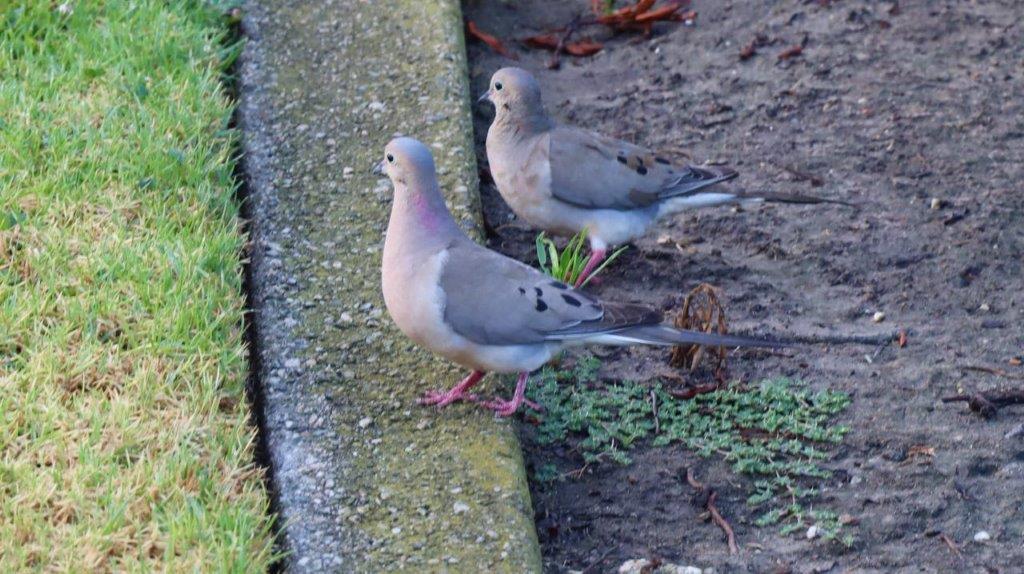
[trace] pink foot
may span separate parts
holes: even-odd
[[[457,401],[466,400],[476,402],[478,396],[466,392],[481,380],[485,374],[483,371],[473,371],[457,385],[448,391],[438,391],[434,390],[426,392],[418,401],[420,405],[435,405],[439,407],[443,407]]]
[[[529,374],[525,372],[519,374],[517,381],[516,388],[512,399],[507,401],[502,399],[495,399],[479,403],[484,407],[493,410],[498,416],[507,417],[515,413],[522,404],[526,401],[525,396],[525,389]]]
[[[466,393],[456,393],[452,391],[429,390],[420,397],[417,402],[422,405],[429,406],[435,405],[441,407],[460,401],[479,402],[479,398],[476,394]]]
[[[604,260],[606,253],[606,249],[593,249],[589,259],[583,270],[580,274],[574,287],[578,288],[581,287],[591,274],[599,265]]]
[[[521,403],[517,403],[513,400],[494,399],[480,403],[482,407],[492,410],[500,417],[508,417],[514,414],[518,409]]]

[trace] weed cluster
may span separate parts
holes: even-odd
[[[627,381],[598,386],[596,377],[600,362],[592,356],[582,357],[571,370],[544,369],[527,395],[544,408],[535,438],[541,445],[572,439],[587,465],[607,460],[629,464],[628,449],[647,438],[654,447],[680,443],[705,458],[716,454],[731,464],[734,471],[754,478],[753,491],[747,502],[759,510],[758,526],[781,524],[784,535],[814,523],[821,537],[852,544],[852,536],[839,537],[841,526],[838,516],[829,510],[809,509],[805,505],[817,492],[812,483],[829,478],[830,472],[820,464],[830,456],[823,448],[840,441],[849,428],[829,424],[832,417],[846,408],[850,398],[842,393],[828,391],[811,393],[794,381],[783,379],[765,381],[748,387],[736,387],[684,400],[676,399],[659,384],[649,386]],[[542,482],[564,477],[552,465],[540,468],[533,478]]]

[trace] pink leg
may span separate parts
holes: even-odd
[[[583,283],[605,258],[606,254],[606,250],[603,249],[593,250],[588,261],[580,275],[574,287],[579,288]]]
[[[525,400],[525,391],[526,385],[529,375],[527,372],[521,372],[517,380],[516,388],[512,399],[508,401],[497,399],[480,403],[484,407],[493,410],[500,416],[507,417],[515,413]]]
[[[473,371],[457,385],[448,391],[429,391],[420,398],[418,402],[423,405],[435,405],[442,407],[454,402],[461,400],[476,401],[476,396],[465,393],[480,381],[486,374],[481,371]]]

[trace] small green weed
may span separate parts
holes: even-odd
[[[849,405],[848,395],[830,391],[811,393],[793,381],[782,379],[765,381],[746,388],[733,388],[682,400],[674,398],[659,383],[649,387],[628,381],[598,386],[595,376],[601,363],[592,356],[582,357],[572,370],[543,369],[527,395],[545,408],[535,438],[541,445],[578,438],[577,447],[587,465],[608,459],[624,465],[631,461],[626,451],[647,437],[655,447],[679,442],[703,457],[718,455],[730,463],[734,471],[754,478],[754,490],[747,503],[761,511],[758,526],[780,524],[785,535],[815,523],[821,538],[852,544],[851,536],[840,537],[841,522],[833,511],[806,508],[804,504],[818,492],[811,484],[829,477],[831,473],[820,464],[829,457],[823,447],[840,442],[849,428],[829,425],[830,419]],[[535,477],[538,481],[559,479],[558,469],[546,468]]]
[[[554,241],[546,236],[543,232],[538,235],[535,241],[539,267],[547,274],[563,282],[574,285],[584,269],[589,258],[584,251],[587,235],[586,228],[570,239],[565,248],[560,252]],[[580,286],[585,286],[591,279],[597,275],[624,251],[627,247],[623,246],[616,250],[602,262]]]

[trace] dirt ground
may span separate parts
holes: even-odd
[[[1012,359],[1024,355],[1022,269],[1024,238],[1024,45],[1023,8],[1015,1],[808,2],[694,2],[695,25],[660,24],[650,40],[589,28],[583,33],[606,43],[595,58],[564,58],[561,70],[545,69],[549,53],[524,49],[513,40],[563,25],[588,8],[586,0],[465,3],[466,17],[506,41],[542,84],[548,109],[556,118],[673,154],[725,163],[741,171],[740,186],[809,193],[863,203],[862,209],[774,205],[739,211],[723,207],[684,214],[662,223],[611,267],[594,291],[609,299],[641,300],[670,310],[696,284],[708,281],[723,291],[733,330],[750,333],[823,334],[880,333],[902,328],[911,332],[907,346],[813,345],[780,355],[751,351],[732,354],[731,377],[748,381],[783,375],[851,394],[854,400],[840,421],[853,428],[828,465],[836,474],[818,500],[857,521],[853,549],[756,527],[745,501],[751,485],[719,461],[700,459],[680,448],[639,448],[631,466],[597,465],[576,479],[532,490],[547,569],[611,571],[628,558],[656,558],[728,572],[951,572],[1024,572],[1024,438],[1010,432],[1024,420],[1024,406],[1003,408],[995,419],[986,421],[962,405],[939,402],[956,391],[1021,388],[1021,380],[960,368],[977,364],[1024,376]],[[491,184],[483,187],[492,248],[533,263],[533,232],[508,224],[512,217]],[[675,478],[679,469],[691,466],[720,492],[718,506],[735,528],[742,552],[730,557],[720,529],[699,519],[689,488]],[[603,377],[646,380],[669,370],[664,350],[603,350]],[[512,63],[478,42],[469,42],[472,87],[482,93],[493,70]],[[523,432],[528,464],[579,462],[570,450],[538,446]],[[493,111],[483,106],[475,114],[479,160],[486,167],[483,141]],[[759,38],[755,56],[741,62],[740,49]],[[803,54],[783,61],[778,54],[803,42]],[[915,444],[934,448],[934,456],[911,456]],[[973,540],[980,530],[992,536],[986,543]],[[958,544],[959,557],[942,539]]]

